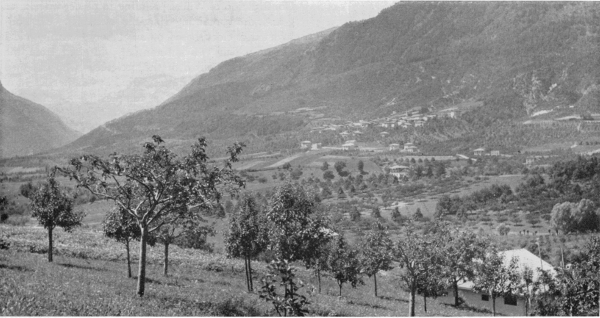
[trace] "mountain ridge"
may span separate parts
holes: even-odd
[[[503,121],[523,120],[535,111],[562,106],[574,106],[574,111],[600,111],[596,87],[600,84],[600,5],[593,3],[452,3],[432,2],[424,3],[402,2],[383,10],[374,18],[346,24],[308,38],[226,61],[194,79],[179,92],[154,109],[123,117],[85,135],[65,149],[80,149],[84,147],[125,150],[137,145],[154,133],[175,140],[189,140],[201,135],[214,139],[239,139],[291,133],[302,129],[310,120],[289,114],[296,109],[320,107],[324,116],[339,116],[346,119],[371,118],[424,105],[437,109],[472,100],[480,100],[485,104],[478,116],[492,115],[501,112]],[[472,134],[489,133],[475,119],[467,124],[473,126]],[[265,133],[261,130],[260,125],[282,126]]]
[[[62,146],[74,140],[82,134],[70,128],[61,120],[59,116],[43,106],[13,94],[6,90],[0,81],[0,116],[2,123],[0,126],[0,157],[6,158],[7,157],[29,155],[41,152]]]

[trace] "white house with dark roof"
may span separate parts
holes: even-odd
[[[302,149],[306,149],[310,148],[312,143],[310,142],[312,141],[302,141],[300,147]]]
[[[342,150],[347,151],[353,150],[357,150],[358,148],[358,146],[354,143],[347,143],[349,142],[342,144]]]
[[[400,150],[400,145],[396,143],[393,143],[389,145],[389,151],[396,151]]]
[[[485,151],[485,148],[479,148],[474,150],[474,156],[483,156]]]
[[[402,177],[407,176],[408,176],[409,167],[405,166],[397,165],[393,165],[395,166],[390,167],[390,174],[394,176],[399,179]]]

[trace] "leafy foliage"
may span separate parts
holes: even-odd
[[[316,210],[316,203],[313,195],[306,192],[303,187],[287,183],[277,189],[271,198],[266,216],[269,223],[268,244],[268,249],[274,251],[278,258],[289,261],[302,260],[305,255],[304,243],[311,234],[305,230],[310,228],[311,220],[311,216]]]
[[[473,280],[476,273],[476,269],[473,262],[477,259],[483,259],[485,253],[488,248],[488,242],[484,237],[480,237],[474,233],[453,229],[455,230],[439,232],[445,242],[443,249],[444,249],[444,256],[442,264],[445,274],[453,288],[454,294],[454,302],[455,306],[459,306],[458,283],[469,280]]]
[[[541,315],[556,316],[595,315],[600,313],[599,303],[600,291],[600,238],[596,236],[590,239],[580,257],[574,261],[571,265],[564,268],[558,267],[556,277],[547,272],[542,272],[536,287],[538,291],[533,300],[534,306],[534,314]]]
[[[139,240],[141,236],[141,230],[134,218],[132,216],[122,209],[117,208],[110,211],[106,216],[103,222],[103,232],[106,237],[112,238],[119,242],[125,244],[128,269],[128,277],[131,277],[130,252],[129,243],[133,240]]]
[[[221,190],[227,189],[232,191],[243,184],[242,179],[234,173],[231,164],[237,160],[237,156],[243,148],[243,144],[236,144],[228,149],[229,157],[222,168],[208,166],[208,157],[205,150],[206,142],[204,138],[200,138],[197,143],[192,146],[191,153],[180,159],[170,150],[164,147],[162,138],[155,135],[152,142],[145,143],[142,155],[111,155],[107,160],[94,155],[86,155],[71,160],[69,168],[59,169],[66,175],[77,182],[78,187],[82,187],[101,198],[112,200],[118,206],[134,217],[141,231],[138,285],[138,295],[144,295],[146,246],[148,234],[157,231],[170,220],[171,216],[186,212],[189,208],[213,209],[221,197]]]
[[[327,268],[331,273],[338,285],[339,289],[339,295],[342,296],[342,287],[344,283],[350,283],[352,287],[356,287],[359,284],[364,284],[364,283],[361,277],[361,266],[358,251],[350,247],[343,236],[344,235],[340,235],[331,243],[331,247],[327,259]]]
[[[374,276],[374,294],[377,298],[377,285],[376,276],[379,271],[387,271],[392,269],[393,253],[394,246],[388,232],[384,230],[382,226],[378,224],[378,229],[369,231],[365,236],[360,247],[360,256],[362,272],[369,277]]]
[[[415,296],[419,288],[425,289],[428,281],[428,277],[433,277],[438,265],[443,263],[442,253],[443,243],[439,236],[432,233],[419,234],[413,226],[409,226],[405,238],[398,241],[395,247],[395,258],[404,270],[401,275],[401,280],[410,293],[409,306],[409,316],[415,316]]]
[[[489,293],[492,300],[492,314],[495,315],[496,311],[495,302],[496,298],[512,295],[518,288],[520,281],[518,270],[518,260],[515,258],[511,259],[507,267],[505,264],[503,257],[494,247],[488,251],[483,259],[476,264],[477,274],[474,280],[474,290],[485,293]]]
[[[265,215],[261,212],[255,198],[246,193],[241,199],[237,211],[231,215],[229,222],[229,230],[225,237],[226,252],[229,257],[243,257],[245,261],[247,284],[248,290],[252,291],[252,280],[251,259],[255,257],[260,253],[265,250],[268,244],[268,230]]]
[[[306,296],[297,293],[304,285],[302,281],[296,279],[295,273],[296,269],[290,266],[286,260],[277,260],[271,262],[267,267],[269,273],[260,280],[263,284],[259,293],[260,297],[266,301],[271,302],[279,316],[304,316],[309,312],[306,308],[310,303]],[[277,283],[284,291],[278,290]]]
[[[73,201],[60,189],[59,184],[54,177],[50,177],[46,182],[41,184],[38,189],[33,191],[30,195],[32,211],[32,217],[36,218],[39,224],[48,230],[49,243],[48,256],[48,261],[52,263],[52,232],[57,226],[62,228],[68,232],[72,231],[75,227],[80,226],[84,215],[82,211],[78,213],[73,211]]]

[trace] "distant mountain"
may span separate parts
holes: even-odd
[[[57,114],[71,127],[81,132],[86,133],[99,126],[109,121],[140,110],[156,106],[163,102],[176,93],[189,82],[189,79],[160,74],[151,76],[136,78],[123,88],[107,95],[101,99],[96,101],[74,102],[63,96],[58,96],[54,91],[46,91],[37,87],[24,90],[25,96],[35,96],[34,100],[41,102]]]
[[[104,151],[131,149],[153,133],[182,143],[203,134],[214,140],[233,138],[262,138],[267,141],[269,136],[303,129],[311,120],[289,112],[296,109],[318,107],[323,116],[337,116],[347,119],[371,118],[421,106],[428,106],[438,109],[470,101],[481,101],[483,105],[470,117],[463,132],[476,137],[488,134],[495,120],[506,123],[523,120],[538,110],[570,106],[572,111],[600,112],[600,2],[402,2],[384,10],[375,18],[347,24],[267,50],[229,60],[194,79],[178,93],[156,108],[120,118],[90,132],[66,148],[71,150]]]
[[[6,158],[7,157],[29,155],[41,152],[50,149],[62,146],[74,140],[82,134],[77,132],[65,125],[58,116],[43,106],[30,101],[15,95],[7,91],[0,82],[0,157]]]

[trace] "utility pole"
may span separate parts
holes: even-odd
[[[536,243],[538,247],[538,253],[540,260],[540,269],[543,270],[543,261],[541,255],[541,247],[539,237],[538,237],[536,241]]]

